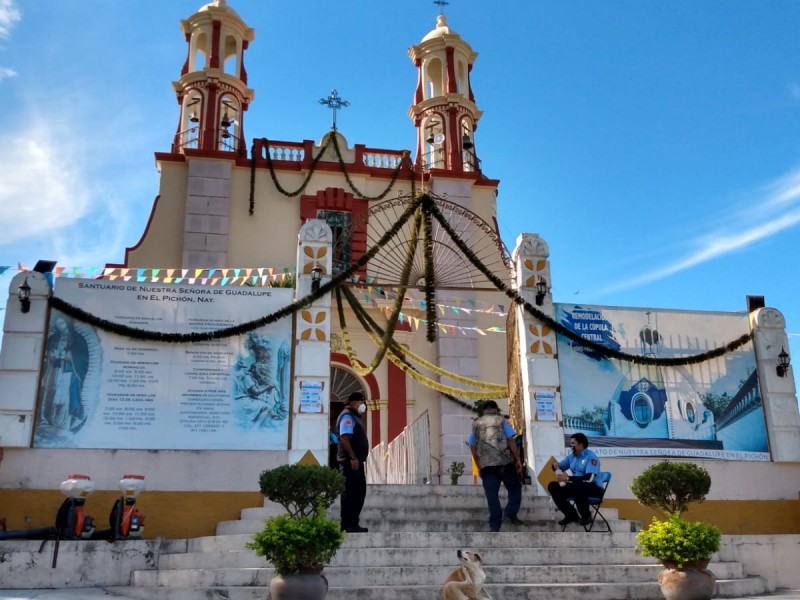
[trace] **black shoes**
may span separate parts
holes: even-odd
[[[592,523],[592,519],[590,518],[581,518],[580,522],[579,520],[580,525],[584,526],[584,527],[589,525]]]
[[[516,516],[512,517],[507,516],[506,519],[508,521],[512,524],[518,526],[522,526],[526,525],[525,522],[524,522],[517,517]]]
[[[342,530],[348,533],[364,533],[369,531],[367,527],[355,526],[356,527],[343,528]]]
[[[572,516],[568,516],[570,517],[565,517],[565,518],[558,521],[558,525],[564,526],[570,524],[570,523],[579,522],[580,520],[579,518]]]

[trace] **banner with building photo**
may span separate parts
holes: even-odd
[[[557,341],[565,437],[581,431],[589,437],[591,446],[600,456],[676,456],[766,461],[770,459],[765,422],[753,348],[751,341],[735,351],[701,363],[675,367],[646,366],[604,357],[599,353],[559,335]],[[603,346],[630,354],[663,358],[689,357],[722,346],[749,332],[748,314],[556,304],[556,320],[578,335]]]
[[[193,343],[160,343],[133,339],[105,331],[53,310],[50,319],[39,391],[39,406],[34,434],[35,448],[212,449],[285,450],[288,446],[288,430],[292,326],[291,316],[238,337]],[[57,279],[55,295],[70,304],[111,323],[164,333],[212,331],[260,318],[292,302],[294,290],[284,288],[232,287],[74,279]]]

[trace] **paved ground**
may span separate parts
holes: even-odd
[[[107,592],[100,588],[74,588],[59,590],[0,590],[0,599],[6,600],[98,600],[102,598],[109,600],[116,598],[126,598],[121,596]],[[800,589],[795,590],[780,590],[767,595],[737,598],[736,600],[800,600]]]

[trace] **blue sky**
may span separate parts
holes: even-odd
[[[471,75],[478,107],[485,111],[474,140],[486,176],[500,179],[499,212],[501,235],[510,248],[521,231],[539,233],[551,250],[553,295],[556,302],[734,311],[746,309],[746,294],[762,295],[786,316],[792,352],[800,365],[800,115],[800,4],[795,0],[746,1],[509,1],[495,7],[477,0],[453,0],[446,9],[449,24],[480,53]],[[152,152],[169,150],[179,111],[170,82],[178,77],[187,49],[178,24],[203,4],[196,0],[0,0],[0,265],[31,264],[40,258],[55,259],[63,266],[93,267],[123,260],[125,247],[138,242],[159,187]],[[405,51],[434,27],[438,8],[428,0],[330,2],[321,0],[234,0],[230,3],[257,33],[244,61],[256,96],[244,122],[246,136],[285,140],[320,139],[330,126],[330,113],[317,103],[334,87],[352,105],[339,113],[339,130],[353,143],[382,148],[414,148],[415,131],[407,113],[416,83],[416,72]]]

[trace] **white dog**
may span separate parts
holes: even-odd
[[[482,559],[480,555],[474,552],[458,549],[457,553],[461,566],[452,572],[445,581],[442,593],[442,600],[493,600],[484,587],[486,576],[482,566]]]

